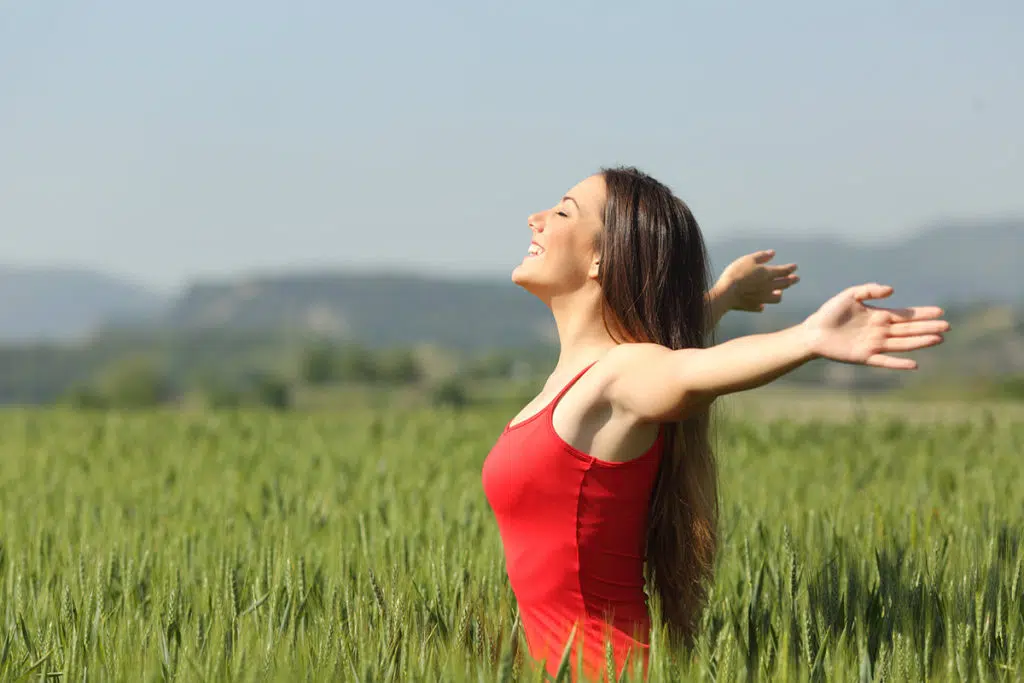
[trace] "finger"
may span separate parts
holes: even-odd
[[[920,321],[891,324],[887,332],[890,337],[908,337],[918,335],[924,335],[941,334],[950,330],[950,325],[947,321],[942,320],[938,321]]]
[[[789,275],[797,270],[797,264],[785,264],[787,265],[773,266],[767,266],[766,268],[774,277],[781,277]]]
[[[775,290],[764,298],[765,303],[781,303],[783,293],[779,290]]]
[[[913,359],[890,356],[880,354],[876,354],[869,357],[865,362],[866,365],[883,368],[897,370],[917,370],[917,363]]]
[[[922,307],[894,308],[879,309],[886,311],[891,314],[893,322],[898,323],[926,320],[933,320],[940,317],[945,313],[942,308],[935,306],[924,306]]]
[[[904,337],[895,337],[886,339],[883,345],[884,352],[904,352],[916,350],[933,346],[942,343],[943,337],[937,334],[929,334]]]
[[[771,284],[774,289],[785,289],[799,282],[800,280],[799,276],[793,275],[774,279]]]
[[[771,249],[757,252],[753,255],[754,257],[755,263],[761,264],[765,263],[769,261],[773,258],[775,254],[775,250]]]
[[[855,286],[849,289],[852,293],[855,300],[860,301],[890,297],[894,290],[891,286],[873,283]]]

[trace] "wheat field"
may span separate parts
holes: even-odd
[[[480,466],[510,411],[482,410],[455,412],[273,414],[269,412],[175,413],[78,413],[53,409],[0,412],[0,680],[119,681],[542,681],[546,675],[526,656],[503,566],[498,535],[480,486]],[[691,652],[672,650],[654,621],[649,680],[1011,681],[1024,677],[1024,582],[1020,541],[1024,525],[1024,420],[983,411],[933,421],[909,419],[883,409],[840,419],[750,417],[731,409],[716,427],[721,479],[721,554],[699,642]]]

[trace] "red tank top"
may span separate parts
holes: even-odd
[[[606,641],[611,643],[617,673],[640,657],[646,667],[650,622],[644,589],[644,561],[649,502],[662,453],[662,433],[644,455],[624,463],[603,462],[567,444],[555,431],[551,416],[560,399],[593,364],[580,371],[542,411],[518,423],[507,425],[483,463],[482,480],[484,491],[495,516],[504,548],[507,573],[519,606],[520,616],[531,656],[538,660],[546,659],[546,668],[553,676],[575,625],[576,635],[570,661],[574,678],[580,650],[586,677],[600,677],[606,669]]]

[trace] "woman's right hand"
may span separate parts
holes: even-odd
[[[727,304],[726,309],[753,312],[760,312],[765,310],[766,305],[781,302],[784,290],[799,282],[799,276],[794,274],[797,268],[795,263],[777,266],[767,264],[775,255],[775,250],[764,250],[739,257],[728,265],[716,283],[712,291],[725,297]]]

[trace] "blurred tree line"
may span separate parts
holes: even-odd
[[[323,395],[360,390],[382,392],[401,390],[413,393],[436,405],[462,406],[470,403],[477,388],[529,377],[554,357],[550,349],[498,350],[476,353],[459,350],[405,347],[378,348],[321,338],[291,337],[284,333],[200,332],[149,336],[118,333],[85,344],[0,347],[0,404],[65,404],[82,408],[142,408],[189,403],[221,408],[255,406],[283,409],[293,407],[304,394]]]
[[[400,398],[408,404],[462,406],[478,402],[508,398],[525,401],[532,397],[558,358],[553,345],[502,348],[480,347],[474,349],[432,345],[372,346],[289,329],[187,328],[155,331],[109,330],[86,342],[0,346],[0,405],[42,405],[60,403],[86,408],[118,408],[195,405],[215,407],[263,406],[278,409],[359,405],[371,400],[387,408]],[[922,372],[908,374],[822,362],[809,364],[783,379],[786,384],[853,392],[902,391],[917,398],[1024,400],[1024,315],[1008,310],[983,308],[949,312],[955,330],[943,345],[922,355]],[[718,342],[750,331],[739,327],[755,323],[764,326],[779,323],[766,316],[735,317],[719,330]]]

